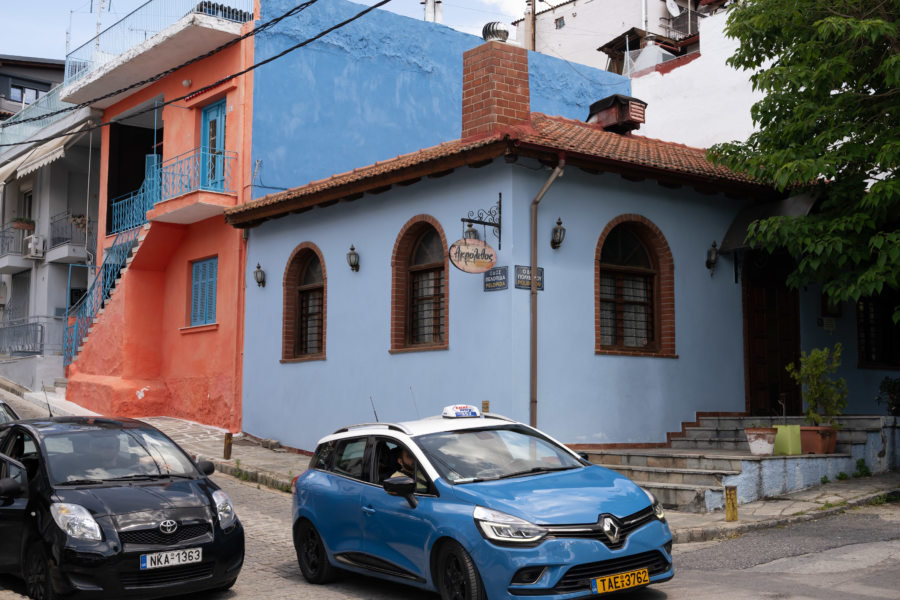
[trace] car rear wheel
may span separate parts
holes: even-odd
[[[49,566],[46,552],[40,542],[36,541],[31,543],[27,550],[24,573],[27,595],[34,600],[55,600],[57,596],[54,592],[51,584]]]
[[[477,569],[470,555],[457,542],[447,542],[441,547],[438,559],[438,590],[443,600],[485,600],[486,598]]]
[[[304,577],[309,582],[315,584],[323,584],[334,579],[335,569],[328,561],[326,552],[320,536],[314,526],[308,521],[303,521],[298,524],[295,539],[295,545],[299,566]]]

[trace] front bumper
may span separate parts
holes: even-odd
[[[591,578],[648,568],[651,584],[671,579],[674,574],[671,551],[672,536],[666,522],[654,521],[631,533],[622,548],[611,551],[602,541],[591,539],[571,539],[559,538],[547,539],[537,546],[529,548],[497,546],[486,540],[479,541],[470,553],[476,563],[488,596],[493,599],[506,598],[512,600],[566,600],[591,596]],[[525,584],[511,584],[515,573],[530,567],[544,567],[538,580]]]
[[[202,539],[185,541],[179,544],[165,547],[127,544],[123,546],[115,542],[88,545],[74,541],[54,545],[51,550],[50,571],[54,591],[61,595],[71,594],[80,599],[123,597],[143,599],[190,593],[221,587],[236,579],[242,567],[244,556],[244,530],[238,521],[227,533],[216,528],[215,534]],[[202,562],[145,570],[140,570],[140,555],[177,549],[202,548]]]

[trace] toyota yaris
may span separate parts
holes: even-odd
[[[362,424],[344,428],[320,440],[308,470],[293,483],[293,540],[303,576],[312,583],[325,583],[343,569],[437,591],[443,599],[470,600],[518,598],[563,600],[644,586],[672,579],[671,535],[662,507],[652,496],[625,477],[589,462],[538,430],[496,415],[482,414],[473,406],[450,406],[439,416],[411,422]]]
[[[79,598],[147,598],[231,587],[240,572],[244,555],[244,532],[228,496],[207,477],[213,469],[211,462],[194,463],[176,444],[158,430],[139,421],[80,417],[60,417],[13,422],[0,426],[0,571],[22,574],[29,597],[43,600],[72,595]]]

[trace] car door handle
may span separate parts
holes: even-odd
[[[377,511],[376,510],[370,506],[368,507],[365,506],[361,508],[363,512],[369,514],[373,514]]]

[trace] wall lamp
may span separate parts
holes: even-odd
[[[718,259],[719,254],[716,243],[717,242],[713,241],[710,248],[707,250],[706,263],[705,261],[706,268],[710,269],[710,276],[713,276]]]
[[[479,236],[478,231],[474,228],[472,223],[469,223],[467,228],[464,232],[463,237],[466,239],[471,239],[478,240]]]
[[[349,251],[346,256],[348,264],[353,272],[359,272],[359,254],[355,251],[355,247],[351,244]]]
[[[256,268],[253,273],[255,281],[257,282],[258,287],[265,287],[266,277],[265,272],[261,268],[260,264],[258,263]]]
[[[552,249],[558,249],[561,245],[565,237],[566,233],[566,229],[562,225],[561,218],[558,218],[556,225],[552,231],[550,244]]]

